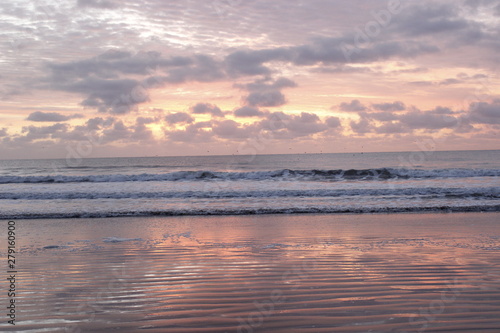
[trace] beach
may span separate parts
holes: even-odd
[[[1,331],[32,332],[386,332],[497,332],[500,324],[500,213],[352,214],[326,214],[142,217],[16,220],[16,326],[7,324],[8,317],[4,316]],[[6,236],[0,240],[2,255],[6,259]]]

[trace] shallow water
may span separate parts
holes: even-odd
[[[236,216],[42,220],[18,220],[16,224],[21,251],[18,263],[18,332],[141,332],[305,332],[457,332],[498,332],[500,321],[500,229],[498,213],[449,214],[301,215]]]

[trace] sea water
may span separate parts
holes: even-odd
[[[500,150],[490,151],[430,151],[408,152],[274,155],[108,158],[94,158],[75,160],[0,160],[0,218],[4,219],[179,215],[236,215],[259,214],[342,213],[407,212],[442,211],[500,211]]]

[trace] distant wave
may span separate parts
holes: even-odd
[[[0,184],[19,183],[39,183],[106,182],[163,181],[209,181],[228,180],[232,181],[245,180],[257,181],[272,180],[299,180],[322,181],[392,179],[427,178],[456,178],[479,177],[500,177],[500,169],[441,169],[431,170],[378,168],[378,169],[320,170],[294,170],[286,169],[271,171],[233,172],[209,171],[181,171],[159,174],[150,174],[146,173],[140,174],[89,175],[81,176],[54,175],[40,176],[0,176]]]
[[[79,199],[123,199],[146,198],[169,198],[192,199],[227,198],[253,198],[320,197],[383,196],[419,196],[419,198],[449,198],[500,199],[500,187],[462,188],[443,188],[429,187],[427,188],[378,189],[324,189],[302,190],[273,190],[251,191],[190,191],[146,192],[36,192],[10,193],[0,193],[0,200],[36,200]]]
[[[127,211],[85,212],[51,213],[27,213],[12,215],[0,213],[0,219],[43,219],[66,218],[100,218],[117,217],[164,216],[186,216],[213,215],[217,216],[228,215],[250,215],[273,214],[349,214],[372,213],[401,213],[452,212],[500,212],[500,205],[495,204],[493,205],[441,206],[415,207],[377,207],[355,208],[322,208],[318,207],[300,208],[280,208],[276,209],[272,208],[238,209],[206,209],[172,210],[132,211]]]

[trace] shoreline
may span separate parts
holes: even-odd
[[[182,212],[137,212],[133,213],[125,212],[120,212],[104,215],[97,213],[92,214],[86,213],[72,213],[64,214],[40,215],[0,216],[0,220],[30,220],[53,219],[61,220],[66,219],[130,218],[135,217],[139,218],[158,217],[165,217],[228,216],[270,216],[275,215],[286,216],[323,215],[381,215],[385,214],[389,215],[396,214],[441,214],[480,213],[500,213],[500,205],[487,207],[478,206],[458,207],[430,207],[426,208],[418,207],[399,207],[392,209],[348,209],[344,210],[338,209],[329,210],[323,209],[300,209],[290,212],[291,209],[281,209],[277,210],[269,209],[231,211],[231,210],[218,211]]]

